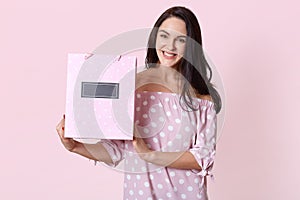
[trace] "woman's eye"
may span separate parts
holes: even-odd
[[[185,39],[182,39],[182,38],[178,40],[179,42],[184,43],[185,43]]]
[[[168,38],[167,37],[165,34],[161,34],[160,37],[164,38]]]

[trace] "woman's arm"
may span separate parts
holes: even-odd
[[[147,152],[149,153],[144,153],[138,152],[141,158],[142,159],[146,161],[157,165],[174,168],[181,169],[192,169],[201,170],[201,168],[198,163],[194,157],[191,153],[187,151],[181,152],[169,152],[151,151]],[[136,144],[135,148],[137,152],[140,147],[136,147],[140,144]]]
[[[189,152],[188,151],[184,152],[164,152],[154,151],[150,154],[149,155],[148,162],[159,165],[163,165],[169,167],[180,169],[194,169],[201,170],[201,168],[198,164],[196,160],[193,155]]]
[[[146,161],[157,165],[181,169],[194,169],[201,170],[201,168],[198,163],[194,157],[191,153],[187,151],[181,152],[166,152],[156,151],[150,150],[144,141],[140,136],[137,130],[135,132],[135,136],[133,141],[133,145],[137,153],[139,154],[140,158]]]
[[[87,144],[81,143],[71,138],[65,138],[64,136],[65,116],[63,116],[63,118],[59,123],[56,128],[62,143],[67,150],[93,160],[98,161],[104,162],[108,164],[112,164],[113,163],[111,158],[107,151],[101,143],[91,144]]]
[[[91,144],[84,144],[74,140],[76,144],[74,148],[71,150],[69,151],[75,153],[90,159],[97,161],[104,162],[107,164],[111,164],[113,163],[111,158],[107,151],[103,146],[101,143]]]

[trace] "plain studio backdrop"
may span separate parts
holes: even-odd
[[[216,66],[222,77],[226,92],[226,115],[225,122],[217,148],[217,154],[213,172],[215,176],[215,182],[209,181],[209,195],[212,200],[229,200],[300,199],[299,187],[300,175],[297,171],[300,167],[299,149],[299,116],[300,106],[299,55],[300,49],[299,2],[295,0],[279,1],[264,0],[242,1],[238,0],[216,1],[162,1],[158,0],[146,1],[95,1],[64,0],[42,1],[33,0],[23,1],[1,1],[0,18],[1,107],[1,134],[0,199],[14,200],[21,199],[70,199],[75,200],[122,199],[122,190],[123,174],[115,171],[100,164],[95,166],[87,159],[68,152],[63,148],[55,129],[56,125],[61,118],[65,108],[67,52],[91,52],[99,45],[113,36],[128,31],[140,28],[150,28],[162,12],[173,5],[183,5],[189,8],[197,15],[202,29],[204,48]]]

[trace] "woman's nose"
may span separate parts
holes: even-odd
[[[175,39],[169,39],[166,45],[167,49],[171,51],[174,51],[176,48],[175,43]]]

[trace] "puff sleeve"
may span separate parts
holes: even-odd
[[[104,139],[99,142],[99,144],[100,142],[107,151],[111,158],[113,162],[112,164],[105,164],[112,167],[116,167],[124,158],[124,141],[122,140],[112,140]]]
[[[216,149],[217,118],[216,113],[213,102],[205,100],[201,100],[199,108],[199,112],[197,116],[197,129],[192,146],[189,150],[193,155],[201,168],[201,170],[192,170],[195,172],[201,177],[200,187],[202,187],[204,183],[206,175],[213,178],[211,171],[213,166]]]

